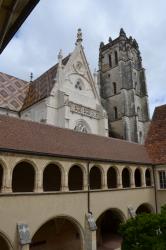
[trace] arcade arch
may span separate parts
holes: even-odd
[[[93,166],[90,170],[89,176],[90,182],[90,189],[101,189],[102,185],[102,174],[100,168],[97,166]]]
[[[124,222],[125,220],[125,218],[123,214],[120,210],[115,208],[111,208],[102,213],[97,220],[96,225],[97,223],[97,248],[98,250],[105,249],[115,249],[120,247],[121,246],[122,238],[118,232],[120,224]]]
[[[122,171],[122,184],[123,188],[127,188],[131,186],[131,177],[130,174],[131,176],[130,171],[126,166]]]
[[[80,166],[76,165],[74,165],[70,168],[68,176],[68,184],[69,190],[82,190],[83,188],[83,172]]]
[[[153,209],[151,205],[147,203],[145,203],[141,204],[136,210],[136,213],[137,215],[143,213],[153,213]]]
[[[32,192],[34,191],[35,181],[35,171],[34,166],[30,163],[25,161],[21,161],[14,167],[12,177],[12,188],[13,192]]]
[[[141,187],[142,183],[141,177],[141,173],[140,169],[136,168],[136,169],[134,173],[135,187]]]
[[[81,226],[74,220],[71,218],[64,216],[59,216],[52,219],[51,219],[45,223],[39,228],[35,234],[32,239],[32,242],[30,246],[30,250],[48,250],[46,249],[52,250],[56,249],[69,250],[83,250],[83,234],[81,230]]]
[[[118,171],[115,167],[111,167],[108,169],[107,176],[107,184],[108,188],[117,188],[117,181],[118,175]]]
[[[61,171],[58,165],[52,163],[48,165],[47,165],[44,170],[43,175],[43,191],[60,191],[61,189]]]

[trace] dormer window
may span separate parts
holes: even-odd
[[[75,83],[75,88],[81,91],[82,89],[83,91],[83,86],[84,88],[82,81],[81,80],[77,80],[76,85]]]

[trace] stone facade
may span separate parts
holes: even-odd
[[[138,45],[135,39],[132,39],[132,37],[127,38],[125,32],[121,28],[119,36],[116,40],[109,39],[109,43],[105,45],[102,43],[100,44],[99,63],[99,76],[100,90],[101,96],[103,100],[103,104],[107,110],[109,121],[109,126],[110,136],[116,137],[130,141],[141,143],[144,143],[147,132],[148,131],[149,121],[148,98],[146,86],[145,71],[142,65],[142,61]]]

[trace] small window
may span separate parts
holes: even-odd
[[[110,78],[110,74],[108,74],[108,78]]]
[[[117,89],[116,84],[117,83],[113,82],[113,93],[116,94],[117,94]]]
[[[112,59],[111,55],[108,55],[109,61],[109,66],[112,67]]]
[[[137,82],[135,82],[135,89],[137,92]]]
[[[160,171],[159,174],[160,188],[162,189],[166,189],[166,171]]]
[[[118,116],[117,107],[114,107],[114,118],[117,119],[118,119]]]
[[[117,51],[114,52],[115,56],[115,65],[118,65],[118,55]]]
[[[75,88],[81,91],[82,89],[83,91],[83,83],[79,80],[78,80],[75,85]]]
[[[137,107],[137,111],[138,119],[141,119],[141,111],[140,107]]]

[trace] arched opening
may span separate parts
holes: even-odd
[[[101,172],[99,168],[95,166],[91,168],[90,173],[90,189],[101,189]]]
[[[109,66],[112,67],[112,59],[111,55],[108,55],[109,62]]]
[[[33,192],[34,190],[35,172],[34,168],[30,163],[26,162],[19,162],[15,167],[13,171],[12,182],[12,188],[13,192]]]
[[[83,174],[82,170],[79,166],[75,165],[71,167],[69,171],[68,180],[68,184],[69,190],[82,190],[83,188]]]
[[[76,224],[76,223],[72,221],[65,217],[57,217],[57,218],[50,220],[43,225],[39,229],[35,234],[32,239],[32,243],[30,245],[30,250],[47,250],[45,249],[53,250],[57,249],[68,250],[81,250],[82,248],[82,236],[80,230]]]
[[[131,187],[130,186],[130,173],[128,169],[129,168],[124,168],[122,172],[122,184],[123,188]]]
[[[115,120],[118,119],[118,114],[117,107],[114,107],[114,118]]]
[[[54,164],[50,164],[44,169],[43,176],[43,190],[46,191],[59,191],[61,188],[61,172],[60,168],[56,165]]]
[[[107,182],[108,188],[117,188],[117,171],[114,167],[110,167],[107,173]]]
[[[116,94],[117,94],[117,87],[116,82],[113,82],[113,93]]]
[[[141,173],[139,169],[137,168],[135,171],[134,175],[135,183],[136,188],[137,187],[141,187],[142,183],[141,178]]]
[[[3,250],[9,250],[12,248],[10,248],[8,243],[4,237],[0,234],[0,249]]]
[[[110,209],[105,212],[98,218],[97,223],[97,249],[99,250],[110,249],[119,249],[121,245],[122,241],[122,237],[120,235],[118,231],[121,223],[124,222],[124,217],[123,217],[121,212],[117,209]]]
[[[145,204],[141,204],[137,209],[136,212],[137,216],[138,214],[147,213],[153,213],[153,210],[150,204],[143,203]]]
[[[0,164],[0,193],[2,189],[3,179],[3,168]]]
[[[118,55],[117,51],[114,52],[115,58],[115,65],[118,65]]]
[[[146,169],[145,176],[146,186],[151,186],[152,185],[151,180],[151,171],[148,169]]]

